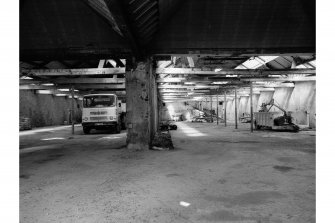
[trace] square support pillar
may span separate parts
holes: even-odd
[[[127,120],[127,148],[133,150],[142,150],[149,149],[151,142],[156,131],[157,109],[153,107],[157,105],[156,100],[158,99],[154,89],[156,88],[155,79],[153,74],[152,61],[148,59],[144,62],[139,62],[133,66],[132,66],[131,62],[127,62],[126,73],[126,94],[127,112],[126,116]]]

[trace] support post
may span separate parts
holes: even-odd
[[[210,115],[211,119],[211,122],[213,122],[212,109],[212,94],[210,97],[210,113],[211,117]]]
[[[71,117],[72,131],[72,135],[74,135],[74,117],[73,119],[74,113],[74,87],[72,84],[71,89]]]
[[[127,61],[126,68],[126,94],[127,112],[126,116],[127,122],[127,139],[126,141],[128,150],[144,150],[149,149],[151,143],[152,137],[155,133],[155,122],[153,118],[155,110],[154,99],[155,101],[153,89],[155,85],[153,81],[152,66],[152,62],[148,59],[137,63],[131,61]]]
[[[224,105],[225,103],[224,110],[224,118],[225,128],[227,126],[226,113],[227,104],[226,95],[226,90],[224,93]]]
[[[237,90],[235,87],[235,129],[239,128],[238,127],[237,116]]]
[[[217,115],[217,126],[219,123],[219,113],[218,115],[219,108],[218,110],[219,105],[218,98],[218,94],[217,97],[217,113],[216,111]]]
[[[251,116],[250,129],[252,133],[253,131],[253,127],[254,123],[253,118],[253,84],[254,83],[250,82],[250,118]]]

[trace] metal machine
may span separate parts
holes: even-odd
[[[299,126],[295,125],[292,121],[292,117],[290,113],[285,110],[275,103],[273,99],[268,103],[262,103],[261,108],[259,111],[254,113],[255,117],[255,125],[256,129],[267,128],[269,128],[273,130],[282,131],[291,131],[295,132],[299,131]],[[278,109],[282,111],[282,112],[269,112],[270,110],[273,106],[278,108]],[[284,114],[282,114],[283,111]],[[269,108],[267,107],[270,106]]]

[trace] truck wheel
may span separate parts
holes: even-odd
[[[117,124],[116,127],[116,132],[117,134],[121,132],[121,124]]]
[[[89,134],[91,129],[87,127],[83,127],[83,130],[84,134]]]
[[[261,129],[261,126],[257,124],[256,120],[254,121],[255,127],[257,130]]]

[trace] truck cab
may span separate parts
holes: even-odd
[[[108,129],[112,130],[117,133],[120,133],[121,129],[121,122],[120,118],[121,108],[119,105],[117,95],[113,94],[91,94],[83,96],[83,105],[82,120],[83,132],[88,135],[92,129]]]

